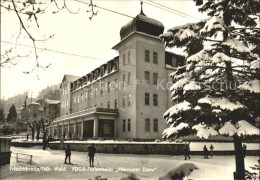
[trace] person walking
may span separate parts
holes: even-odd
[[[96,148],[94,147],[94,143],[92,143],[92,145],[88,147],[88,151],[89,161],[90,167],[94,167],[94,157],[96,152]]]
[[[189,156],[190,148],[189,146],[190,142],[187,143],[186,141],[185,146],[184,152],[185,158],[186,161],[188,156],[189,160],[190,160],[190,154]]]
[[[211,153],[211,157],[213,157],[213,153],[214,147],[211,143],[210,149]]]
[[[205,144],[203,149],[204,151],[204,159],[208,159],[208,150],[206,146]]]
[[[70,145],[68,144],[66,149],[65,150],[65,160],[64,164],[67,164],[67,158],[69,158],[69,164],[71,164],[71,152]]]

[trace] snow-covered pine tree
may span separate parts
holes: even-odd
[[[260,4],[259,0],[208,0],[206,3],[201,0],[196,0],[196,5],[200,5],[199,11],[208,13],[209,18],[196,23],[187,24],[182,26],[171,28],[164,34],[159,36],[165,43],[166,47],[185,47],[187,52],[186,65],[178,68],[175,72],[171,74],[174,83],[171,88],[172,96],[172,101],[177,103],[164,113],[165,122],[170,126],[163,132],[163,137],[168,138],[174,135],[180,136],[189,133],[196,133],[199,138],[206,138],[216,135],[226,135],[233,136],[236,159],[236,172],[233,177],[236,179],[245,179],[244,160],[244,151],[242,147],[241,136],[259,134],[259,127],[256,127],[256,121],[260,116],[260,88],[259,86],[260,74],[259,68],[260,64],[260,30],[259,26]]]

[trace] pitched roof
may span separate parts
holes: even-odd
[[[80,76],[77,76],[65,74],[64,77],[65,77],[71,82],[72,82],[80,78]]]
[[[39,103],[35,102],[30,102],[32,103],[28,104],[28,106],[33,105],[41,105]]]
[[[63,77],[62,81],[63,83],[65,78],[70,82],[73,82],[80,78],[80,76],[77,76],[65,74]],[[62,83],[60,85],[60,89],[62,87]]]
[[[49,104],[59,104],[60,102],[61,101],[55,100],[46,99],[46,103]]]

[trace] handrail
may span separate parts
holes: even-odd
[[[32,158],[33,156],[28,154],[18,153],[13,153],[16,154],[16,162],[18,162],[19,156],[18,157],[19,154],[22,155],[30,156],[30,165],[32,165]],[[19,158],[24,160],[26,159],[23,158]]]

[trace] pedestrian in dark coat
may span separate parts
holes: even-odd
[[[213,157],[213,153],[214,147],[211,143],[210,149],[211,153],[211,157]]]
[[[67,158],[69,158],[69,164],[71,164],[71,152],[70,145],[67,145],[67,148],[65,150],[65,157],[66,155],[64,164],[67,164]]]
[[[92,143],[92,145],[88,147],[88,151],[89,161],[90,167],[94,167],[94,157],[96,152],[96,148],[94,147],[94,143]]]
[[[208,150],[206,146],[205,144],[203,149],[204,151],[204,159],[208,159]]]
[[[185,156],[185,160],[187,160],[187,156],[190,160],[190,154],[189,156],[190,151],[190,147],[189,146],[190,142],[186,143],[185,144],[184,154]]]

